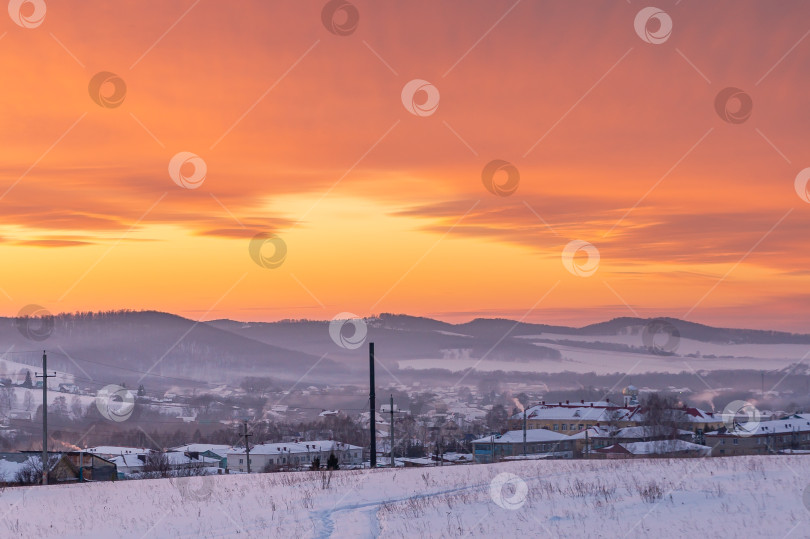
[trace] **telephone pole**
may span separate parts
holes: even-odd
[[[395,469],[394,450],[394,411],[393,396],[391,393],[390,400],[390,447],[391,467]]]
[[[249,445],[248,438],[253,436],[252,434],[248,434],[248,429],[247,420],[244,420],[244,431],[243,435],[245,442],[246,455],[247,467],[247,473],[249,474],[251,473],[250,466]]]
[[[523,414],[523,452],[524,458],[527,454],[527,413],[524,407]]]
[[[370,406],[370,468],[376,468],[376,425],[375,394],[374,356],[374,342],[369,342],[369,360],[370,382],[370,392],[369,396]]]
[[[47,379],[51,377],[55,377],[55,374],[51,375],[47,375],[47,358],[46,353],[43,349],[42,364],[43,375],[36,374],[35,377],[42,378],[42,387],[43,391],[42,406],[43,448],[42,446],[42,485],[48,485],[48,470],[47,431]]]

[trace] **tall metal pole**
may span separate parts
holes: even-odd
[[[391,467],[393,468],[395,467],[394,452],[394,411],[393,396],[391,393],[390,400],[390,447]]]
[[[250,462],[249,443],[248,438],[252,436],[252,434],[248,434],[248,427],[246,419],[244,422],[244,434],[243,434],[245,441],[246,454],[247,466],[247,473],[249,474],[251,473],[250,466]]]
[[[374,363],[374,342],[369,342],[369,361],[370,383],[370,392],[369,396],[370,404],[370,468],[376,468],[376,421],[375,398],[375,386]]]
[[[586,425],[585,436],[585,459],[589,458],[590,451],[588,429]]]
[[[47,432],[47,357],[45,351],[43,351],[42,364],[43,374],[42,387],[43,391],[42,414],[43,433],[42,456],[42,485],[48,485],[48,471]]]
[[[48,462],[47,439],[47,379],[50,377],[55,377],[55,375],[47,375],[47,358],[46,353],[43,349],[42,363],[43,375],[35,375],[42,378],[43,399],[42,400],[42,420],[43,432],[42,455],[42,485],[48,485]]]
[[[523,455],[526,456],[527,454],[527,413],[524,407],[523,416]]]

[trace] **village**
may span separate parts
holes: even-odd
[[[530,460],[574,459],[695,458],[751,455],[810,454],[810,413],[761,414],[740,403],[733,412],[708,411],[676,403],[674,399],[650,393],[640,401],[638,388],[630,385],[622,390],[622,401],[542,401],[524,406],[515,398],[513,412],[498,426],[498,406],[490,406],[486,416],[462,429],[457,418],[431,410],[414,419],[411,410],[402,410],[390,402],[380,406],[375,418],[375,444],[373,455],[369,445],[358,441],[369,428],[369,412],[360,413],[354,422],[338,410],[322,410],[315,430],[288,432],[272,441],[273,433],[261,422],[237,422],[239,437],[234,443],[207,443],[201,440],[167,447],[139,447],[104,445],[48,451],[48,484],[215,475],[397,467],[433,467]],[[0,486],[41,484],[43,455],[40,449],[0,452]],[[325,435],[320,439],[311,439],[316,434]],[[341,433],[352,440],[340,440]]]

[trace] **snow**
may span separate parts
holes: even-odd
[[[327,486],[323,472],[222,475],[218,476],[9,488],[0,491],[0,537],[118,537],[125,538],[204,537],[455,537],[647,537],[810,537],[807,522],[810,514],[801,499],[810,479],[810,457],[790,455],[684,459],[580,460],[547,460],[504,462],[499,464],[342,471],[335,472]]]
[[[662,440],[643,442],[634,442],[617,444],[626,449],[634,455],[644,455],[687,452],[694,452],[706,456],[711,455],[711,447],[697,444],[678,439],[671,440]]]
[[[654,436],[657,429],[651,426],[633,426],[619,429],[614,433],[611,433],[608,428],[594,427],[580,431],[575,434],[569,436],[569,439],[586,439],[586,433],[588,438],[637,439]],[[692,431],[680,429],[677,432],[679,436],[684,436],[693,435]]]
[[[171,451],[205,453],[203,452],[210,451],[216,455],[225,456],[232,448],[232,446],[223,444],[209,444],[194,443],[176,447],[170,449]]]
[[[26,454],[0,454],[0,482],[7,481],[13,481],[18,471],[20,471],[25,465],[30,456]]]
[[[559,373],[565,372],[608,374],[618,372],[647,372],[678,373],[684,371],[717,370],[733,368],[758,370],[782,369],[803,359],[807,351],[807,344],[734,344],[710,343],[681,338],[676,351],[677,356],[665,356],[641,353],[629,353],[593,348],[586,348],[561,342],[545,342],[546,340],[557,341],[577,341],[585,343],[601,342],[639,347],[644,346],[640,335],[607,335],[589,336],[545,333],[537,335],[522,335],[514,337],[539,346],[559,350],[564,360],[540,359],[525,362],[499,360],[488,358],[485,362],[475,358],[439,357],[398,360],[399,368],[417,370],[430,369],[438,367],[458,372],[472,368],[480,372],[502,371]],[[689,354],[701,355],[689,358]]]
[[[759,422],[752,427],[747,424],[742,425],[735,429],[723,434],[719,434],[719,436],[730,435],[730,436],[737,435],[750,436],[759,435],[790,434],[796,432],[807,433],[810,429],[810,420],[800,415],[799,418],[792,418]],[[740,422],[745,424],[745,419]]]
[[[145,448],[112,446],[98,446],[94,447],[88,448],[85,451],[96,454],[103,457],[106,455],[114,456],[131,454],[134,455],[142,455],[150,453],[153,449]]]
[[[309,452],[317,452],[353,450],[361,450],[361,447],[336,441],[326,440],[318,440],[314,441],[291,442],[287,443],[283,442],[260,444],[251,447],[250,451],[252,455],[257,455],[264,454],[268,455],[291,454],[305,454]],[[245,447],[235,447],[228,450],[228,455],[245,455]]]

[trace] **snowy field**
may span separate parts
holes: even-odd
[[[679,460],[533,461],[434,468],[335,472],[328,486],[326,473],[312,472],[242,475],[39,487],[7,488],[0,493],[0,537],[464,537],[702,537],[810,537],[810,456],[767,456]]]
[[[515,337],[539,346],[559,350],[563,360],[539,359],[528,361],[508,361],[489,358],[482,361],[476,358],[464,358],[465,351],[460,349],[447,350],[448,356],[440,359],[432,358],[398,360],[399,368],[419,370],[437,368],[460,372],[470,368],[483,372],[489,372],[497,370],[524,372],[565,372],[608,374],[618,372],[640,372],[677,373],[694,370],[748,369],[757,370],[780,370],[806,359],[808,352],[807,344],[722,344],[702,342],[684,338],[679,339],[675,357],[580,347],[564,341],[588,343],[598,342],[639,347],[643,345],[640,335],[613,335],[583,336],[546,333],[538,335],[528,335]],[[688,354],[700,354],[701,357],[688,357]]]

